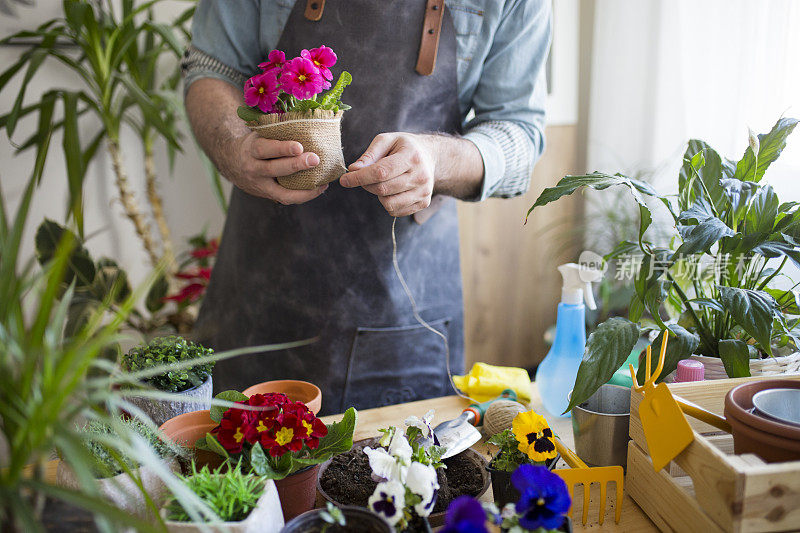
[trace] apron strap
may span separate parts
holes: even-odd
[[[427,0],[426,11],[423,24],[423,28],[419,53],[416,68],[416,72],[426,76],[430,75],[434,72],[444,12],[444,0]]]
[[[307,0],[306,8],[304,14],[305,18],[312,21],[319,21],[322,16],[325,4],[325,0]]]

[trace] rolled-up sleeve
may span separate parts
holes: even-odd
[[[544,133],[546,93],[545,64],[548,55],[552,30],[550,0],[516,0],[508,3],[493,39],[493,43],[483,65],[483,70],[472,100],[475,116],[466,124],[464,137],[474,143],[480,152],[484,162],[484,179],[479,200],[494,197],[506,198],[521,195],[528,190],[534,165],[544,150]]]
[[[260,44],[259,22],[260,18],[258,0],[199,0],[192,23],[192,43],[185,53],[182,63],[185,91],[196,80],[205,77],[218,78],[241,88],[245,80],[255,71],[265,55]]]

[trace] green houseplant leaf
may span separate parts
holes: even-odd
[[[725,339],[719,341],[719,354],[727,374],[730,378],[747,377],[751,376],[749,366],[750,354],[747,344],[740,340],[736,339]]]
[[[639,337],[639,325],[620,317],[614,317],[599,325],[597,329],[589,336],[583,358],[579,368],[575,385],[571,395],[569,406],[564,412],[568,412],[575,406],[585,401],[594,394],[601,385],[606,384],[630,355]]]
[[[683,327],[677,324],[671,324],[656,337],[651,346],[652,351],[651,368],[654,370],[657,363],[657,359],[665,332],[669,331],[669,339],[665,356],[665,360],[662,372],[656,379],[657,383],[662,381],[667,375],[676,370],[678,362],[689,357],[698,348],[700,340],[698,335],[690,332]],[[640,362],[637,373],[637,381],[641,384],[645,382],[646,378],[645,374],[646,370],[644,362],[645,353],[644,350],[640,356]]]
[[[793,118],[781,117],[767,134],[758,134],[759,144],[759,150],[757,159],[750,146],[746,149],[742,158],[736,166],[735,178],[743,181],[746,180],[759,182],[767,169],[780,155],[786,144],[786,140],[797,125],[798,120]]]
[[[768,354],[772,355],[771,343],[773,324],[773,317],[778,311],[778,307],[774,298],[764,291],[760,291],[723,286],[718,286],[721,302],[733,318],[759,345],[762,350]]]
[[[351,406],[344,414],[341,421],[332,423],[328,426],[328,434],[320,439],[319,445],[317,449],[311,451],[310,455],[313,460],[320,462],[324,462],[334,455],[349,451],[353,445],[353,436],[357,420],[357,411]]]

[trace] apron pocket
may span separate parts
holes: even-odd
[[[350,406],[360,409],[377,407],[447,395],[446,353],[443,339],[420,325],[385,328],[357,328],[349,358],[341,411]],[[450,317],[428,322],[433,328],[447,336]]]

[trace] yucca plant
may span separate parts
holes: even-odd
[[[123,389],[117,385],[138,383],[159,374],[246,353],[303,346],[307,341],[243,349],[131,373],[120,372],[114,361],[106,358],[120,339],[120,327],[155,277],[121,299],[118,279],[102,303],[89,307],[83,320],[67,328],[68,309],[76,302],[76,279],[71,273],[78,246],[73,232],[63,232],[49,260],[38,270],[33,259],[23,261],[19,256],[20,244],[36,183],[41,176],[43,159],[39,159],[15,213],[9,213],[0,190],[0,361],[0,449],[4,460],[0,472],[0,531],[42,532],[41,513],[46,498],[61,500],[92,512],[101,531],[118,531],[125,525],[140,531],[164,531],[163,523],[153,525],[127,514],[102,497],[93,479],[97,459],[87,446],[79,428],[87,421],[112,428],[107,435],[97,435],[93,441],[104,448],[142,489],[141,477],[129,467],[133,464],[142,465],[160,476],[194,519],[214,518],[214,514],[163,465],[151,443],[118,418],[123,410],[139,418],[154,431],[153,423],[126,398],[135,394],[175,401],[177,397],[167,392]],[[73,490],[54,484],[52,458],[54,450],[75,474],[81,489]],[[232,408],[232,403],[214,399],[213,404]],[[147,497],[153,515],[158,511]]]
[[[797,352],[800,342],[800,294],[783,270],[788,261],[800,266],[800,202],[780,202],[772,187],[761,180],[769,166],[778,158],[799,120],[781,117],[769,132],[757,136],[751,133],[749,146],[738,162],[725,159],[702,140],[690,140],[678,175],[678,195],[659,195],[650,184],[619,174],[596,173],[562,178],[556,186],[545,189],[528,212],[587,186],[600,191],[613,186],[627,186],[639,209],[637,240],[621,242],[606,258],[626,259],[635,292],[629,304],[629,318],[614,317],[601,324],[588,340],[569,408],[585,401],[622,366],[642,333],[654,329],[670,332],[665,365],[659,381],[675,369],[679,360],[694,353],[720,358],[729,377],[750,376],[750,360],[773,356],[776,351]],[[653,220],[648,198],[665,207],[674,225],[668,228],[673,235],[669,248],[649,241],[645,234]],[[780,275],[792,285],[789,291],[773,283]],[[639,382],[644,382],[644,365],[640,366]],[[653,320],[641,320],[646,310]]]
[[[0,91],[4,90],[9,81],[24,70],[21,86],[11,110],[0,117],[0,124],[12,140],[20,121],[29,116],[38,118],[37,129],[32,136],[15,144],[19,152],[35,148],[39,160],[48,154],[50,134],[60,129],[63,133],[63,150],[69,189],[67,213],[74,221],[79,235],[83,238],[83,183],[87,169],[103,144],[110,156],[118,195],[127,218],[132,222],[153,267],[163,258],[169,275],[176,271],[174,248],[158,191],[154,157],[155,145],[164,143],[171,163],[181,148],[182,137],[179,128],[183,113],[177,94],[180,78],[177,60],[181,56],[188,33],[184,27],[194,12],[193,4],[169,25],[153,21],[153,7],[162,0],[137,3],[133,0],[88,2],[84,0],[63,0],[63,17],[47,21],[35,30],[19,32],[2,40],[0,44],[19,38],[34,42],[30,48],[0,75]],[[125,125],[132,128],[142,144],[149,213],[143,209],[130,184],[119,138]],[[35,74],[56,60],[67,68],[82,87],[78,89],[56,88],[45,91],[37,102],[25,104],[29,85]],[[81,139],[79,132],[90,128],[95,131],[87,140]],[[164,73],[166,61],[172,61],[172,69]],[[150,218],[156,222],[157,232],[152,230]],[[220,191],[217,177],[215,191]]]

